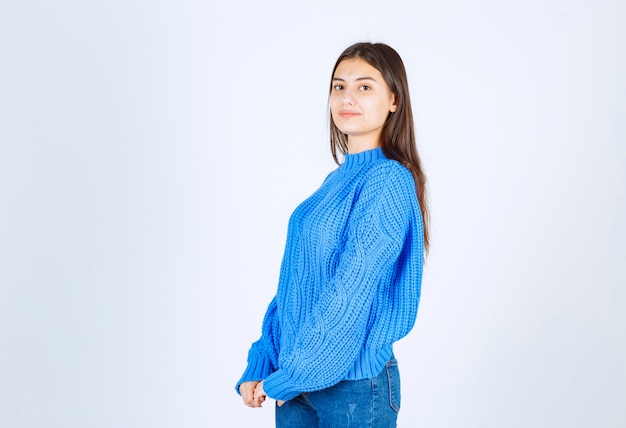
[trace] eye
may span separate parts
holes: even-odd
[[[334,85],[333,88],[334,90],[339,91],[343,90],[343,85],[337,84],[338,85]]]
[[[361,85],[358,90],[367,91],[371,89],[371,87],[367,85]]]

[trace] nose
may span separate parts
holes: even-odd
[[[343,101],[344,105],[353,105],[354,103],[354,95],[350,89],[346,89],[343,93]]]

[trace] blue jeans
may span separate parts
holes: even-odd
[[[326,389],[302,394],[276,408],[275,412],[277,428],[383,428],[396,427],[397,416],[400,406],[400,380],[397,360],[392,356],[381,373],[374,378],[351,381],[342,381],[335,385]]]

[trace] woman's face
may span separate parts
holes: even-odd
[[[380,138],[383,127],[390,112],[395,112],[397,108],[395,95],[390,90],[381,73],[363,59],[353,58],[340,62],[334,73],[330,95],[330,106],[332,118],[338,129],[348,136],[348,148],[351,153],[380,146]]]

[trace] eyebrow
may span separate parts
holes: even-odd
[[[369,80],[376,82],[376,80],[372,77],[366,76],[364,77],[360,77],[354,80],[358,81]],[[345,82],[345,79],[337,77],[333,77],[333,81],[336,81],[334,80]]]

